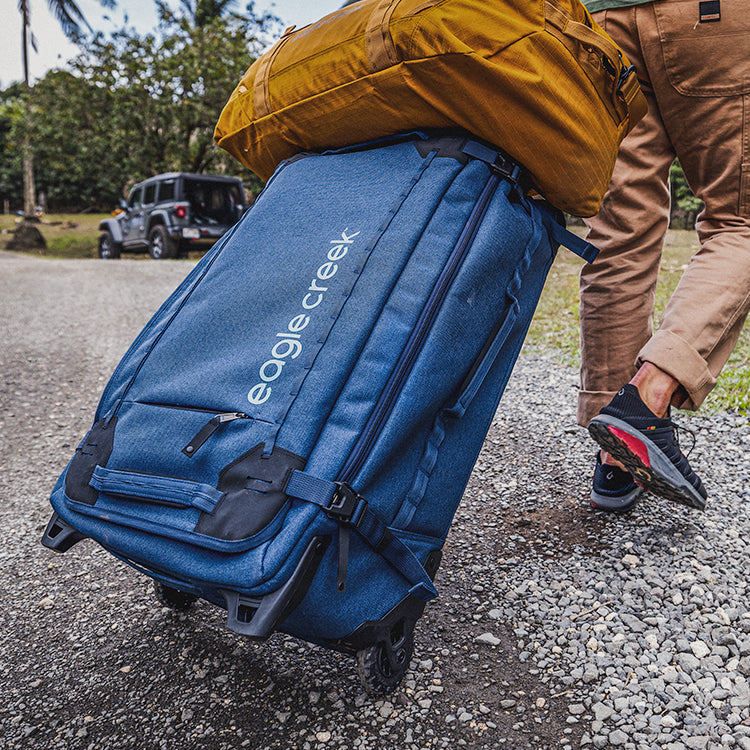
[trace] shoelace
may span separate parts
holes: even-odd
[[[672,428],[677,446],[681,453],[687,458],[689,457],[695,447],[697,440],[697,434],[691,429],[675,423],[670,417],[670,425]],[[686,433],[690,435],[692,439],[692,443],[690,449],[685,453],[682,448],[680,441],[680,433]]]
[[[671,405],[668,406],[666,418],[668,419],[674,435],[676,445],[686,459],[689,457],[695,447],[697,440],[696,433],[691,429],[678,424],[672,419],[671,412]],[[687,453],[683,452],[679,436],[680,432],[687,433],[692,437],[692,443],[690,448]]]

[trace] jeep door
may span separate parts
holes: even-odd
[[[119,219],[123,235],[123,245],[130,246],[142,242],[144,218],[143,199],[143,186],[136,186],[131,193],[127,202],[127,207],[124,214]]]
[[[150,218],[155,206],[158,181],[144,183],[143,194],[143,204],[142,208],[141,221],[138,227],[138,240],[147,246],[149,240]]]

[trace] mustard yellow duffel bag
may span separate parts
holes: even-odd
[[[625,56],[576,0],[361,0],[299,30],[289,29],[273,47],[251,65],[232,94],[218,121],[214,137],[219,145],[265,180],[281,161],[303,150],[338,148],[413,129],[462,128],[504,150],[527,168],[537,190],[556,207],[577,216],[594,215],[607,188],[620,141],[647,111],[634,71]]]

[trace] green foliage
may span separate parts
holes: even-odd
[[[572,366],[579,366],[579,339],[578,278],[582,261],[571,253],[561,250],[551,269],[532,325],[529,330],[525,345],[526,349],[552,351],[560,362]]]
[[[48,205],[84,207],[94,205],[103,200],[110,202],[121,186],[123,175],[116,160],[120,147],[112,141],[106,117],[100,116],[107,103],[107,93],[67,71],[56,70],[48,73],[33,89],[30,104],[30,134],[34,150],[36,184],[37,190],[46,193]]]
[[[738,347],[744,350],[745,357],[744,362],[737,356],[736,361],[730,360],[718,378],[716,388],[709,396],[705,403],[706,410],[730,410],[742,414],[750,414],[750,358],[748,342],[750,335],[746,331],[743,339],[739,342]]]
[[[182,0],[183,9],[188,13],[197,28],[204,27],[212,21],[225,15],[235,3],[235,0],[191,0]],[[165,3],[157,1],[157,5],[163,14],[170,14],[169,8]]]
[[[670,178],[673,194],[680,208],[686,211],[698,211],[703,206],[702,201],[695,197],[690,188],[679,160],[675,160],[670,169]]]
[[[23,190],[22,165],[22,140],[19,140],[19,134],[23,132],[22,124],[24,115],[22,100],[23,92],[23,84],[17,83],[0,93],[0,199],[12,199],[19,205],[22,201]]]
[[[672,218],[671,223],[674,228],[690,229],[694,228],[696,216],[703,206],[702,201],[695,197],[688,183],[679,160],[675,160],[670,169],[670,186],[672,202]]]
[[[30,120],[29,133],[34,153],[37,191],[45,191],[50,208],[112,208],[130,185],[153,174],[168,171],[212,172],[240,176],[251,189],[260,187],[259,179],[214,145],[213,131],[220,112],[245,69],[266,45],[269,32],[278,28],[276,19],[267,14],[257,18],[250,3],[243,14],[228,11],[234,0],[185,0],[177,13],[159,2],[160,22],[156,32],[142,36],[131,28],[78,40],[82,52],[63,70],[53,70],[34,85],[29,95]],[[9,198],[15,207],[22,201],[20,145],[24,134],[20,90],[0,91],[0,199]]]

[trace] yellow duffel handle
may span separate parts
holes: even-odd
[[[566,35],[575,39],[585,46],[595,48],[607,57],[616,71],[620,67],[621,53],[614,43],[585,24],[575,21],[564,14],[561,10],[550,3],[545,1],[545,15],[548,21]]]
[[[636,101],[640,92],[640,88],[635,70],[626,67],[620,50],[609,38],[600,34],[585,24],[575,21],[564,14],[561,10],[550,3],[545,1],[545,14],[548,21],[564,34],[578,41],[586,47],[595,49],[607,58],[615,72],[615,85],[614,96],[621,94],[628,107],[631,122],[636,122],[644,116],[646,111],[645,107],[640,107]]]
[[[296,27],[291,25],[285,32],[273,48],[259,59],[253,89],[253,98],[254,116],[258,119],[271,114],[272,110],[270,101],[269,88],[269,82],[271,67],[282,47],[288,41]]]
[[[371,74],[380,71],[397,64],[399,61],[394,42],[390,32],[390,22],[398,0],[379,0],[368,20],[366,31],[366,52],[368,64]]]

